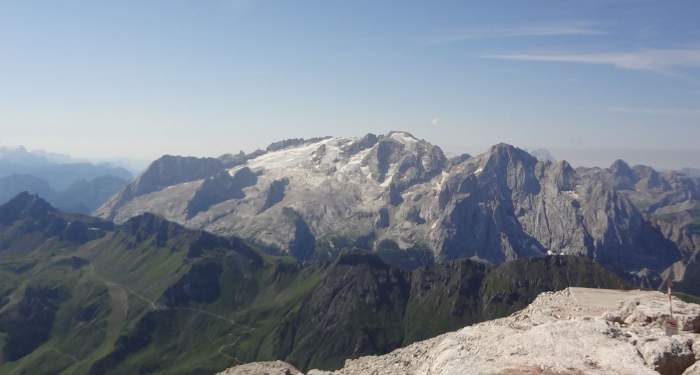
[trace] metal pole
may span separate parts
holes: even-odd
[[[673,317],[672,298],[672,282],[670,276],[667,281],[667,291],[669,303],[669,309],[671,317],[672,318]]]

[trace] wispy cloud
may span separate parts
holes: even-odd
[[[675,49],[642,49],[634,51],[626,51],[591,53],[517,53],[484,55],[485,58],[508,60],[590,64],[608,65],[624,69],[663,71],[670,68],[679,67],[700,67],[700,48],[677,48]]]
[[[440,118],[436,117],[431,120],[431,125],[436,126],[440,123]]]
[[[433,39],[434,44],[446,44],[463,41],[481,39],[515,38],[520,37],[538,37],[571,36],[600,35],[607,34],[607,31],[603,30],[588,22],[580,22],[575,22],[531,25],[512,27],[469,29],[458,31]]]
[[[619,107],[610,108],[610,112],[618,113],[631,114],[638,114],[649,115],[662,116],[685,117],[695,117],[700,116],[700,109],[676,108],[641,108]]]

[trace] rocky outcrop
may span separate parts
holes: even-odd
[[[273,361],[275,362],[254,363],[238,366],[234,368],[223,371],[216,375],[292,375],[302,375],[297,369],[290,365],[281,361]]]
[[[657,292],[627,291],[575,288],[569,288],[559,292],[542,294],[525,309],[505,318],[482,323],[411,345],[382,356],[371,356],[347,361],[344,368],[331,372],[311,370],[308,375],[413,374],[463,374],[466,368],[472,374],[649,374],[676,375],[697,373],[696,353],[700,330],[683,324],[679,332],[669,335],[662,328],[669,316],[666,296]],[[700,306],[674,299],[674,317],[683,322],[691,322],[700,319]],[[280,364],[258,363],[253,366],[262,371]]]
[[[34,250],[32,246],[37,244],[46,239],[53,237],[77,245],[102,236],[105,230],[113,228],[113,223],[81,215],[62,213],[38,196],[25,192],[20,194],[5,204],[0,206],[0,226],[4,229],[12,228],[13,235],[3,240],[0,246],[0,250],[25,252]]]
[[[47,202],[37,195],[24,192],[19,194],[8,202],[0,207],[0,223],[4,225],[10,225],[21,219],[27,218],[37,220],[46,220],[52,217],[58,216],[58,211]]]

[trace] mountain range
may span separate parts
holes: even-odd
[[[517,259],[555,254],[587,256],[641,286],[657,287],[663,278],[673,278],[683,290],[698,293],[698,252],[700,245],[700,178],[677,171],[658,171],[646,166],[630,166],[620,159],[607,168],[572,167],[568,162],[536,157],[512,145],[499,144],[476,156],[464,155],[448,158],[439,147],[400,130],[379,136],[371,134],[358,138],[326,137],[310,139],[294,139],[273,143],[264,150],[212,158],[165,156],[152,163],[146,171],[94,212],[101,218],[121,223],[148,211],[192,229],[203,229],[221,236],[238,236],[272,254],[289,254],[302,261],[332,259],[345,249],[365,249],[378,254],[386,262],[408,269],[431,263],[464,258],[495,264]]]
[[[0,203],[5,203],[21,192],[26,191],[37,194],[63,210],[88,214],[99,207],[109,198],[120,190],[133,179],[131,172],[123,168],[114,166],[110,164],[96,164],[74,160],[70,156],[36,151],[29,151],[22,146],[14,148],[8,147],[0,147]]]
[[[620,159],[607,168],[577,168],[539,152],[530,152],[502,143],[481,154],[446,157],[441,149],[404,131],[356,138],[327,137],[279,141],[262,150],[210,158],[162,156],[131,182],[114,177],[99,177],[62,191],[32,175],[0,177],[0,186],[32,185],[40,195],[20,192],[0,206],[0,374],[211,374],[236,364],[283,359],[301,370],[341,368],[347,359],[384,353],[479,322],[506,316],[527,306],[538,294],[575,286],[622,289],[638,286],[657,289],[665,279],[675,280],[675,290],[700,295],[700,203],[700,180],[692,174],[629,165]],[[79,213],[99,205],[92,216]]]
[[[350,251],[338,255],[337,259],[304,264],[290,255],[272,255],[236,237],[220,237],[201,230],[192,230],[147,212],[119,224],[88,216],[63,213],[35,195],[23,193],[0,207],[0,374],[211,374],[238,363],[282,359],[302,368],[332,369],[341,367],[346,359],[381,353],[476,322],[510,314],[531,302],[541,292],[574,286],[626,288],[624,280],[585,257],[551,256],[516,260],[496,266],[464,259],[406,270],[386,264],[374,253]]]

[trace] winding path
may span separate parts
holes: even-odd
[[[147,304],[151,310],[163,310],[167,309],[185,311],[206,315],[225,322],[235,327],[242,327],[246,329],[246,331],[239,335],[232,343],[223,345],[217,349],[217,353],[223,356],[236,361],[238,363],[243,363],[240,359],[235,356],[231,356],[223,351],[227,348],[236,346],[243,337],[243,336],[253,332],[254,328],[244,325],[226,317],[209,311],[195,308],[185,307],[171,307],[164,305],[158,303],[122,284],[114,282],[103,277],[98,273],[93,264],[90,264],[90,271],[97,279],[109,287],[122,289]],[[228,336],[233,335],[230,332]]]

